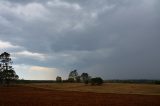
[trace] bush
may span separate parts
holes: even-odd
[[[103,79],[99,77],[95,77],[97,78],[92,78],[91,81],[91,85],[102,85],[103,83]]]
[[[79,83],[81,82],[80,76],[77,76],[76,78],[76,82]]]
[[[155,84],[160,84],[160,81],[156,80],[158,81],[155,81]]]
[[[61,83],[62,82],[62,78],[58,76],[57,75],[56,80],[57,83]]]
[[[74,83],[73,82],[75,81],[74,78],[68,78],[68,82]]]
[[[89,83],[89,80],[85,80],[84,83],[87,84]]]

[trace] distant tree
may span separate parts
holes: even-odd
[[[60,83],[61,81],[62,83],[62,78],[58,76],[56,78],[56,82]]]
[[[91,81],[91,85],[102,85],[103,83],[103,79],[99,77],[95,77],[97,78],[92,78]]]
[[[71,82],[71,83],[75,82],[74,78],[68,78],[68,81],[66,82]]]
[[[17,80],[19,77],[14,70],[11,65],[12,63],[12,61],[10,57],[10,54],[6,52],[5,52],[1,54],[0,57],[0,81],[1,85],[3,82],[8,85],[9,85],[11,81]]]
[[[2,76],[3,73],[1,68],[0,71],[0,86],[3,82],[3,74]],[[1,67],[1,66],[0,65],[0,67]]]
[[[77,70],[74,70],[70,72],[69,75],[68,79],[72,80],[70,79],[74,80],[72,81],[75,82],[77,77],[78,77],[78,73]]]
[[[78,76],[76,78],[76,82],[79,82],[77,83],[81,82],[81,79],[80,78],[82,77]]]
[[[156,84],[160,84],[160,80],[157,80],[153,82]]]
[[[88,73],[82,73],[81,76],[82,79],[85,84],[88,84],[89,82],[89,77]]]

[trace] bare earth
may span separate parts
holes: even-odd
[[[130,94],[124,94],[106,93],[101,93],[85,92],[69,91],[53,90],[41,88],[26,86],[19,85],[21,86],[4,87],[0,87],[0,106],[160,106],[160,95],[150,95]]]

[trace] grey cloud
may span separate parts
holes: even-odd
[[[86,71],[96,76],[97,75],[102,76],[106,79],[123,78],[157,78],[160,74],[158,71],[160,69],[159,64],[160,60],[159,56],[160,50],[158,49],[160,44],[159,41],[160,37],[159,35],[160,21],[159,8],[160,2],[156,0],[149,1],[149,0],[110,0],[87,0],[83,1],[79,0],[52,0],[54,1],[49,0],[45,1],[41,0],[28,1],[12,0],[8,0],[8,5],[1,1],[0,4],[5,4],[0,9],[0,40],[12,42],[10,43],[24,47],[20,50],[16,50],[18,52],[26,50],[35,53],[41,53],[49,56],[48,60],[44,62],[28,58],[18,57],[15,63],[19,64],[23,63],[28,64],[41,65],[51,67],[63,68],[65,70],[76,68],[80,70],[80,72]],[[16,10],[17,6],[21,6],[21,10]],[[38,15],[33,14],[34,10],[38,12]],[[26,6],[32,4],[31,8]],[[33,12],[30,10],[34,8]],[[18,11],[22,12],[20,15]],[[47,2],[50,2],[49,6]],[[5,10],[1,10],[5,8]]]

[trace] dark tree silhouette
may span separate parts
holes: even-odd
[[[68,81],[70,81],[70,80],[74,82],[74,80],[75,82],[78,76],[78,74],[77,70],[74,70],[70,72],[69,75]]]
[[[71,82],[72,83],[76,81],[72,78],[68,78],[67,82]]]
[[[3,76],[2,73],[3,75],[2,69],[0,69],[0,86],[3,82]],[[0,67],[1,68],[1,64]]]
[[[76,77],[76,82],[79,82],[77,83],[81,82],[81,77],[79,76]]]
[[[99,77],[95,77],[97,78],[92,78],[91,81],[91,85],[102,85],[103,83],[103,79]]]
[[[82,73],[81,76],[82,79],[85,84],[88,84],[89,82],[89,77],[88,73]]]
[[[0,57],[0,83],[2,84],[3,83],[9,85],[11,81],[17,80],[19,77],[14,70],[11,65],[13,63],[10,57],[10,54],[6,52],[5,52],[1,54]]]
[[[56,78],[56,82],[60,83],[61,81],[62,83],[62,78],[58,76]]]

